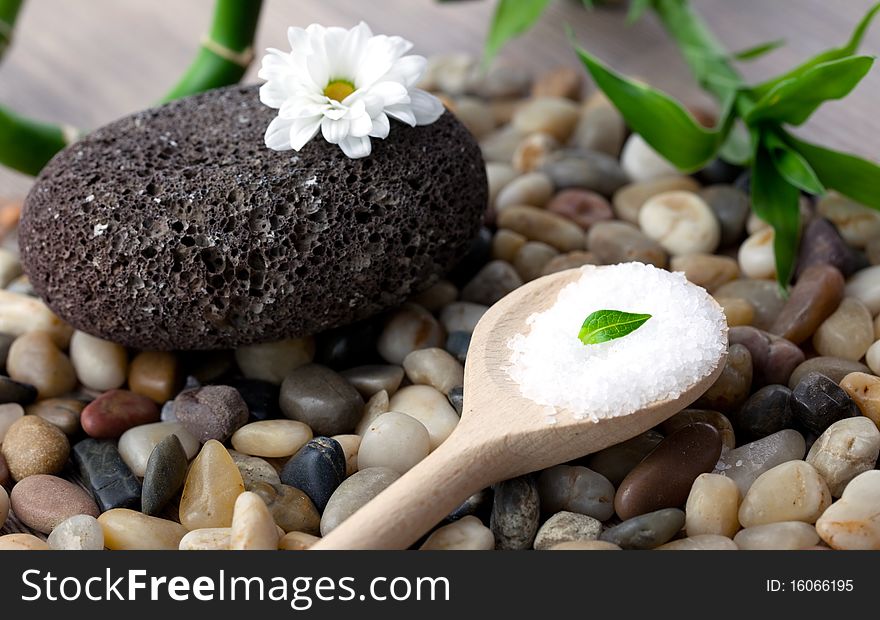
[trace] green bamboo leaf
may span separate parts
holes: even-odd
[[[488,65],[508,41],[522,34],[538,21],[551,0],[499,0],[494,15],[484,52],[484,63]]]
[[[799,76],[818,65],[852,56],[860,46],[867,30],[875,16],[880,12],[880,3],[877,3],[870,9],[857,25],[847,43],[839,48],[832,48],[813,57],[800,65],[781,75],[753,88],[751,93],[757,98],[761,98],[782,82]]]
[[[763,136],[764,146],[767,150],[777,170],[788,182],[801,190],[814,195],[819,195],[825,193],[825,188],[814,170],[802,155],[788,145],[774,133],[768,133]]]
[[[743,166],[747,165],[751,161],[752,155],[752,147],[747,129],[741,121],[737,121],[733,126],[727,138],[719,150],[718,155],[725,161],[732,164]]]
[[[757,59],[785,45],[785,39],[779,39],[757,45],[731,54],[730,58],[734,60],[743,61],[748,61]]]
[[[636,314],[615,310],[600,310],[590,314],[583,323],[578,335],[582,343],[586,345],[597,344],[624,337],[640,327],[651,318],[651,314]]]
[[[682,171],[693,171],[702,167],[712,160],[725,140],[732,125],[731,109],[733,97],[725,104],[719,126],[711,130],[699,124],[682,105],[663,92],[641,83],[628,79],[612,70],[579,46],[576,51],[597,85],[618,109],[634,132],[638,133],[659,153]]]
[[[880,210],[880,165],[857,156],[832,150],[809,143],[796,138],[784,132],[782,138],[807,161],[823,184],[827,187],[835,190],[864,205]]]
[[[752,124],[766,120],[799,125],[806,121],[823,102],[831,100],[840,99],[848,95],[868,72],[875,60],[871,56],[854,56],[847,58],[824,63],[811,68],[801,75],[781,82],[763,96],[750,111],[745,119],[747,123]]]
[[[777,280],[782,287],[786,287],[792,275],[795,261],[800,231],[799,190],[786,179],[777,169],[770,154],[758,140],[752,174],[751,189],[752,207],[757,216],[774,228],[774,253],[776,262]]]

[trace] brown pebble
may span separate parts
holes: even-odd
[[[57,346],[48,332],[32,331],[19,336],[11,345],[6,362],[8,375],[16,381],[34,386],[37,390],[39,399],[49,398],[62,395],[74,389],[76,385],[76,375],[71,361]]]
[[[782,336],[796,344],[800,344],[812,336],[821,323],[835,311],[843,298],[844,288],[844,278],[836,268],[825,264],[816,264],[805,270],[792,289],[788,300],[783,307],[772,326],[769,332]]]
[[[41,474],[57,474],[62,470],[69,456],[70,446],[67,438],[60,429],[39,417],[27,415],[17,420],[8,430],[2,445],[2,453],[5,458],[13,479],[17,481],[32,475]]]
[[[730,328],[728,337],[730,344],[740,344],[746,347],[751,355],[753,371],[753,388],[761,387],[765,385],[776,384],[786,385],[795,369],[804,361],[805,355],[799,347],[790,341],[750,326],[736,326]]]
[[[280,539],[278,547],[281,550],[306,550],[316,543],[320,538],[316,536],[302,532],[289,532]]]
[[[533,84],[531,93],[533,97],[561,97],[576,101],[580,100],[584,84],[583,71],[570,67],[560,67],[541,74]]]
[[[695,403],[696,408],[715,410],[728,413],[735,410],[746,401],[750,393],[753,375],[753,369],[751,355],[748,348],[740,344],[731,344],[729,350],[724,369],[716,381]]]
[[[721,435],[714,427],[703,423],[694,423],[681,428],[667,437],[632,470],[621,483],[615,496],[615,510],[620,518],[624,520],[657,510],[682,506],[686,501],[693,482],[700,474],[711,472],[717,463],[722,449]]]
[[[76,484],[55,476],[38,474],[26,478],[15,485],[10,496],[11,505],[15,514],[22,523],[37,531],[48,534],[61,522],[72,516],[85,514],[97,518],[100,513],[98,507],[90,494]]]
[[[180,383],[177,358],[171,352],[157,351],[146,351],[138,354],[132,361],[129,368],[128,379],[129,389],[133,392],[149,397],[158,404],[163,404],[174,396]]]
[[[664,434],[669,435],[681,428],[690,424],[698,422],[709,424],[718,430],[721,437],[723,448],[733,449],[736,444],[735,433],[731,422],[725,415],[717,411],[701,409],[684,409],[662,423],[660,427]]]
[[[10,472],[4,456],[0,453],[0,486],[6,487],[10,487],[12,481]]]
[[[70,398],[53,398],[43,400],[28,406],[25,410],[28,415],[36,415],[53,424],[63,431],[67,435],[72,435],[80,431],[80,415],[86,403],[82,401]]]
[[[105,392],[85,407],[81,415],[81,424],[84,431],[91,437],[103,439],[118,438],[126,431],[136,426],[160,421],[160,412],[155,402],[146,396],[126,390],[114,389]]]
[[[556,194],[544,208],[549,211],[562,216],[579,225],[582,229],[587,230],[596,222],[613,219],[614,215],[610,204],[607,199],[595,192],[582,189],[566,189]]]
[[[548,275],[569,269],[578,268],[587,265],[597,265],[599,262],[593,253],[585,251],[575,251],[560,255],[550,260],[544,267],[542,275]]]

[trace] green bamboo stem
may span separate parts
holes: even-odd
[[[34,121],[18,115],[0,105],[0,164],[26,174],[36,175],[51,158],[75,137],[75,130],[66,130],[60,126]]]
[[[263,0],[217,0],[210,32],[203,42],[195,59],[178,83],[165,96],[161,101],[165,102],[207,90],[238,82],[244,75],[253,57],[252,47]]]
[[[15,24],[17,18],[24,0],[0,0],[0,59],[12,42],[12,37]]]

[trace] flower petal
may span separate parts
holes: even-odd
[[[349,134],[354,137],[360,138],[370,135],[373,129],[373,120],[365,113],[351,118],[350,125]]]
[[[265,145],[272,150],[281,151],[291,149],[291,128],[293,121],[276,116],[270,123],[266,130],[264,137]]]
[[[381,77],[382,81],[393,81],[401,83],[409,89],[415,86],[421,79],[427,67],[427,58],[417,55],[409,55],[398,59],[387,73]]]
[[[260,101],[265,105],[271,108],[281,108],[289,98],[289,91],[281,81],[275,81],[269,81],[265,83],[260,87],[259,92]]]
[[[291,148],[297,151],[301,150],[305,145],[315,137],[320,129],[322,120],[322,116],[318,116],[310,118],[294,120],[290,130],[290,140]]]
[[[409,92],[411,99],[411,108],[415,116],[417,125],[425,125],[433,123],[443,115],[445,108],[442,103],[438,98],[423,90],[419,89],[411,89]]]
[[[334,120],[326,117],[321,122],[321,131],[326,141],[336,145],[348,137],[351,123],[348,119]]]
[[[407,124],[412,127],[417,125],[417,120],[415,115],[411,108],[410,104],[400,104],[396,105],[385,107],[385,113],[389,116]]]
[[[383,139],[387,138],[390,132],[390,122],[388,116],[384,113],[380,113],[380,114],[372,118],[372,130],[369,135],[376,138]]]
[[[354,159],[362,158],[370,155],[371,151],[371,142],[369,137],[362,137],[358,138],[354,137],[349,137],[339,143],[339,146],[347,157]]]

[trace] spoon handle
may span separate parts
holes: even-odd
[[[371,501],[360,509],[312,547],[319,550],[342,549],[405,549],[409,547],[472,494],[504,477],[497,465],[487,466],[490,461],[484,457],[485,451],[471,441],[467,434],[456,429],[439,447]]]

